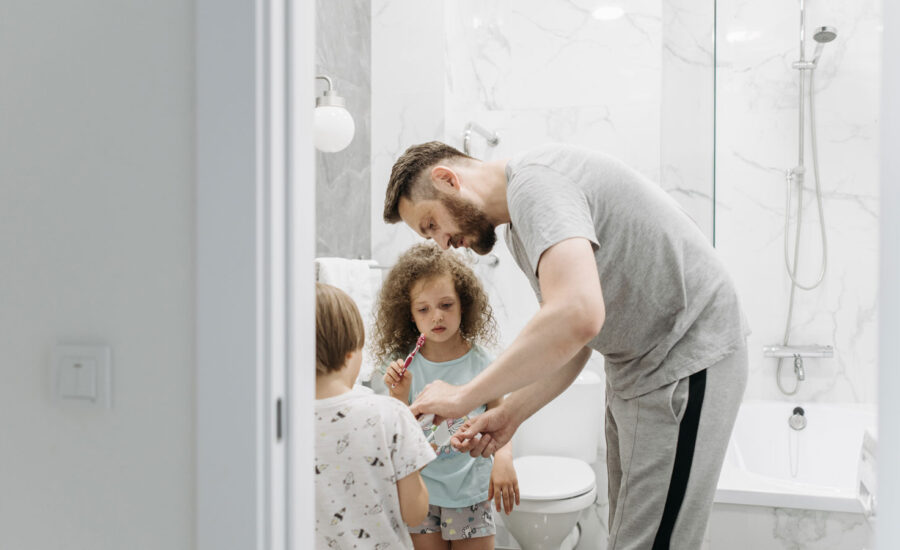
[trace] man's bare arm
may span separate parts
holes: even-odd
[[[559,395],[571,384],[582,370],[590,356],[591,350],[585,347],[551,377],[537,381],[507,396],[499,407],[491,409],[467,422],[451,439],[451,444],[461,452],[469,452],[474,456],[489,456],[508,443],[521,423]],[[483,437],[474,437],[480,433]]]
[[[517,425],[533,415],[569,387],[583,369],[593,351],[589,348],[583,347],[576,355],[552,376],[537,381],[508,395],[504,403],[514,415]]]
[[[591,243],[584,238],[572,238],[556,244],[545,251],[539,262],[539,277],[542,300],[541,309],[528,323],[509,347],[484,371],[464,386],[464,392],[472,403],[483,403],[540,380],[545,381],[570,360],[600,331],[605,320],[605,307]]]

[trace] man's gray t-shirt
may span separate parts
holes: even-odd
[[[639,396],[704,369],[738,349],[748,332],[733,284],[717,254],[699,228],[660,187],[616,159],[594,151],[566,145],[547,145],[513,157],[507,166],[507,201],[511,218],[505,240],[520,268],[526,273],[540,301],[538,262],[544,251],[563,240],[581,236],[592,243],[607,314],[602,329],[588,345],[605,356],[607,381],[616,394],[626,399]]]

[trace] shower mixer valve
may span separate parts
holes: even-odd
[[[797,357],[804,358],[834,358],[834,348],[829,345],[771,345],[763,347],[763,353],[764,357],[775,358],[783,358],[796,359]]]
[[[803,364],[803,358],[798,354],[794,354],[794,369],[796,376],[799,381],[805,380],[805,372]]]

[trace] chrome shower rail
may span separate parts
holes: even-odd
[[[488,130],[474,122],[469,122],[465,128],[463,136],[463,151],[466,155],[470,155],[470,147],[469,147],[471,136],[473,131],[479,134],[485,138],[489,146],[493,147],[499,144],[500,138],[497,132]]]

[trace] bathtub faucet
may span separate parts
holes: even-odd
[[[799,381],[805,380],[805,373],[802,356],[798,354],[794,354],[794,369],[796,376]]]
[[[805,410],[801,407],[798,406],[793,409],[792,415],[789,418],[789,424],[792,429],[797,430],[801,430],[805,428],[807,421],[805,417]]]

